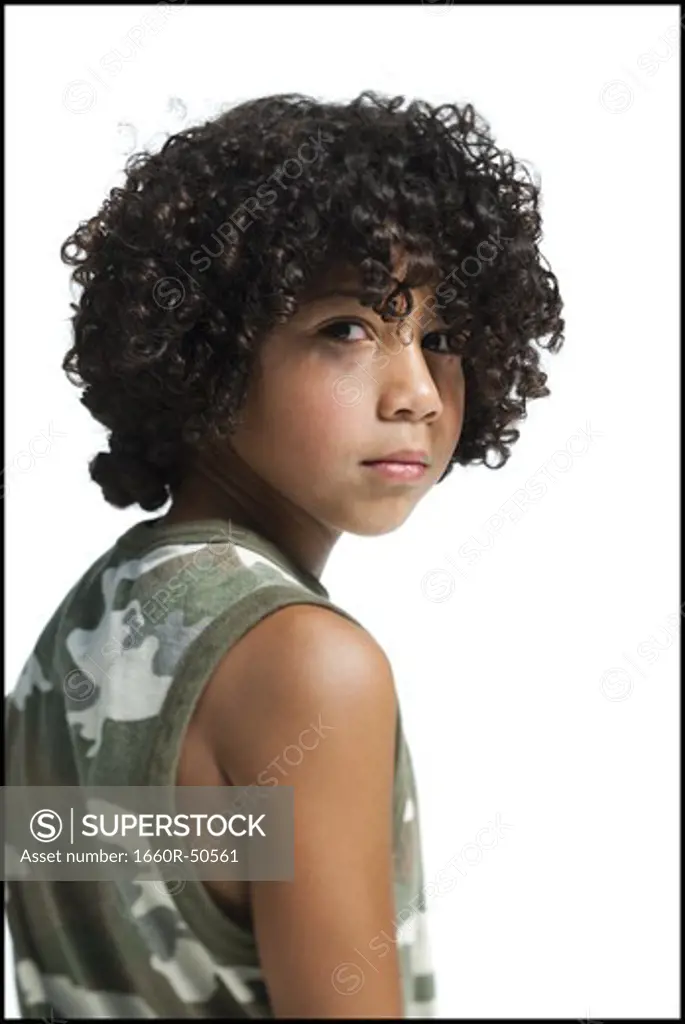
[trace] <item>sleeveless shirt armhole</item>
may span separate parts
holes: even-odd
[[[300,590],[288,585],[272,585],[250,592],[217,616],[189,646],[181,658],[174,674],[174,678],[160,713],[150,746],[146,767],[142,770],[138,785],[174,787],[182,740],[197,703],[206,685],[224,654],[251,628],[268,615],[281,608],[295,604],[314,604],[329,608],[361,627],[357,619],[328,599],[304,588]],[[230,919],[212,899],[200,880],[188,880],[173,897],[181,913],[200,940],[218,955],[222,955],[228,943],[238,944],[248,951],[255,948],[254,933]],[[397,773],[401,741],[400,713],[398,704],[394,766]]]

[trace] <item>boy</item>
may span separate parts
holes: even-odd
[[[81,401],[110,432],[109,450],[94,457],[89,470],[108,503],[153,511],[172,501],[165,516],[134,525],[78,581],[47,624],[6,707],[8,785],[293,786],[295,799],[295,876],[292,882],[192,881],[169,890],[149,882],[11,882],[7,906],[22,1012],[29,1015],[144,1017],[396,1017],[431,1014],[435,989],[427,938],[417,796],[389,659],[366,629],[332,600],[319,578],[341,533],[380,535],[401,527],[423,496],[458,464],[485,462],[490,450],[505,464],[528,400],[549,394],[533,341],[558,352],[564,327],[556,279],[539,254],[539,193],[510,154],[500,151],[470,105],[462,109],[364,94],[345,105],[294,95],[260,98],[168,139],[161,152],[130,158],[127,181],[62,247],[83,291],[73,317],[74,341],[63,367],[84,392]]]

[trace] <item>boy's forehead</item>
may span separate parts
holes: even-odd
[[[361,275],[358,269],[352,264],[341,262],[333,265],[316,277],[306,288],[301,297],[302,301],[311,301],[323,295],[332,294],[339,290],[346,292],[361,292]],[[406,258],[400,257],[395,259],[393,270],[393,276],[400,282],[404,279],[407,263]],[[434,284],[428,284],[415,288],[416,292],[425,296],[432,293],[438,282],[437,277]]]
[[[304,300],[314,299],[326,294],[334,293],[338,289],[354,291],[361,289],[361,276],[355,268],[348,264],[336,264],[318,275],[310,282],[303,295]]]

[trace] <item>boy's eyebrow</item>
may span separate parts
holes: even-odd
[[[345,287],[339,286],[329,290],[311,295],[310,301],[316,301],[331,297],[337,297],[341,296],[345,297],[360,298],[362,294],[361,288],[357,287]]]

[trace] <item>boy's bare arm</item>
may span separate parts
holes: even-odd
[[[212,681],[211,743],[221,771],[236,785],[283,783],[294,787],[295,823],[295,877],[293,882],[254,882],[250,884],[254,929],[275,1017],[403,1017],[401,985],[394,933],[392,798],[397,706],[391,667],[381,649],[364,629],[323,607],[300,605],[277,610],[248,632],[225,656]],[[380,957],[369,948],[373,940],[389,951]]]

